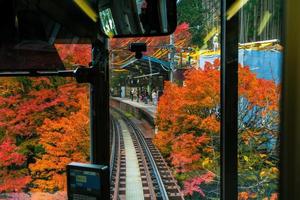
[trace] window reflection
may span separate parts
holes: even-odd
[[[113,16],[110,8],[108,8],[100,12],[100,16],[102,27],[106,35],[109,35],[107,36],[112,37],[117,34],[117,32]]]

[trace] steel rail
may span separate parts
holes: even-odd
[[[116,134],[119,134],[117,133],[116,132],[116,125],[114,119],[112,115],[110,115],[110,120],[111,118],[110,122],[111,130],[110,132],[111,136],[111,147],[110,164],[110,181],[112,181],[112,173],[115,166],[115,162],[114,162],[116,155]]]
[[[131,139],[134,139],[132,140],[137,142],[137,147],[139,154],[140,152],[140,157],[142,161],[144,168],[146,177],[151,200],[157,200],[156,195],[156,193],[154,189],[155,188],[153,180],[153,177],[151,175],[151,170],[149,166],[148,167],[148,162],[145,154],[144,149],[137,136],[134,129],[131,126],[131,133],[134,138]],[[128,127],[128,124],[127,125]]]
[[[161,197],[161,199],[165,200],[169,200],[169,198],[161,176],[154,159],[153,157],[146,141],[138,127],[129,119],[123,113],[116,109],[112,109],[114,110],[118,113],[125,122],[133,129],[135,134],[141,145],[144,149],[147,157],[152,168],[152,170],[153,172],[158,185]]]
[[[120,129],[119,125],[113,116],[111,114],[111,124],[113,129],[112,130],[112,147],[110,165],[111,166],[110,173],[110,179],[111,183],[112,181],[113,170],[116,169],[116,173],[114,183],[113,200],[119,200],[119,196],[118,198],[119,192],[119,180],[120,176],[121,154],[121,146],[120,133]]]

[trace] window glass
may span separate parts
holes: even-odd
[[[238,171],[239,199],[278,199],[279,159],[279,132],[280,116],[279,111],[280,101],[282,61],[281,30],[282,23],[281,14],[282,9],[281,4],[281,0],[256,0],[252,1],[246,1],[241,7],[239,14],[240,33],[239,34],[239,98],[238,135],[239,141],[238,145],[239,159]]]
[[[11,199],[67,199],[66,194],[66,165],[72,161],[79,162],[89,162],[90,157],[89,124],[89,89],[87,84],[77,84],[74,78],[50,77],[43,77],[35,78],[27,77],[5,78],[0,78],[0,190],[0,198]],[[70,51],[70,55],[62,58],[67,65],[79,58]],[[82,52],[78,55],[90,55],[90,50],[86,48],[87,52]],[[65,55],[65,51],[61,51],[63,57]],[[59,49],[68,48],[64,46]]]
[[[150,137],[168,164],[174,177],[178,182],[181,191],[186,199],[220,199],[220,193],[220,91],[220,1],[177,0],[178,16],[178,27],[173,35],[166,37],[118,39],[110,39],[111,57],[111,77],[110,88],[113,101],[122,101],[135,106],[139,105],[146,109],[152,110],[155,118],[155,127],[150,135],[145,133],[146,137]],[[134,42],[147,42],[147,51],[142,59],[137,60],[134,54],[126,51],[128,44]],[[123,106],[123,111],[131,116],[136,114],[127,106]]]

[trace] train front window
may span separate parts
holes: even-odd
[[[133,163],[129,163],[125,160],[134,158],[141,159],[138,155],[142,155],[146,160],[135,166],[141,177],[149,177],[141,180],[148,181],[144,195],[159,197],[165,193],[160,189],[158,178],[147,175],[148,171],[154,171],[146,153],[140,153],[138,146],[144,147],[135,138],[136,133],[132,128],[132,122],[140,129],[148,144],[155,161],[167,194],[170,199],[220,199],[220,81],[220,0],[211,1],[183,0],[178,2],[178,27],[174,34],[169,37],[129,39],[110,39],[111,77],[110,87],[111,95],[111,107],[112,127],[113,132],[123,130],[112,137],[112,145],[118,151],[125,152],[124,157],[116,155],[112,171],[112,195],[117,195],[128,198],[131,193],[128,177],[121,176],[125,173],[130,173],[129,167],[134,167]],[[135,41],[146,42],[148,50],[141,59],[136,59],[133,54],[125,50],[127,45]],[[128,150],[131,146],[132,141],[136,145],[134,153]],[[119,142],[114,139],[118,135],[122,137]],[[148,162],[150,167],[144,168]],[[121,168],[117,168],[120,162]]]

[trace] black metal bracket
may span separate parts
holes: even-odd
[[[93,83],[98,77],[102,77],[104,76],[104,72],[99,69],[101,68],[95,67],[78,66],[75,70],[68,70],[48,71],[31,70],[25,71],[8,71],[0,72],[0,77],[15,77],[26,76],[33,77],[50,76],[71,77],[75,77],[76,81],[79,83]]]
[[[74,77],[75,77],[77,82],[80,83],[91,83],[91,84],[95,82],[95,79],[97,79],[104,76],[104,72],[102,71],[97,67],[92,67],[88,68],[84,67],[78,67],[74,72]]]
[[[143,53],[141,52],[146,52],[147,50],[147,44],[145,43],[139,42],[141,43],[130,43],[129,45],[129,49],[131,52],[135,52],[135,58],[137,59],[141,59],[143,57]]]

